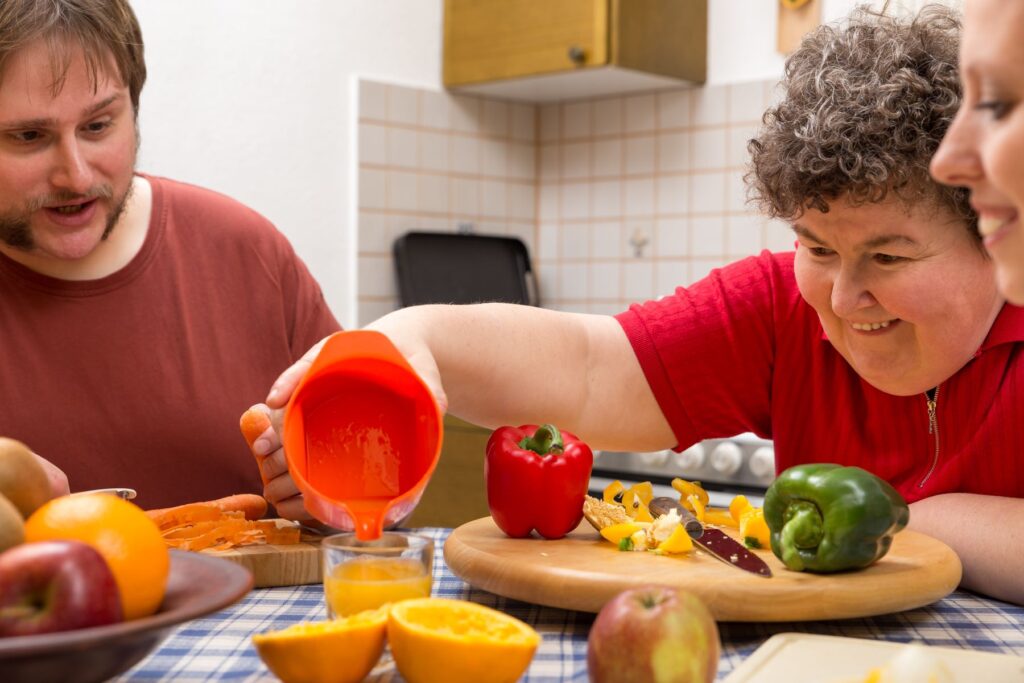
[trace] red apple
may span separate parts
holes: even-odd
[[[79,541],[55,540],[20,544],[0,554],[0,637],[33,635],[114,623],[122,620],[122,611],[119,591],[112,572],[103,557],[92,547]]]
[[[602,608],[592,626],[588,641],[588,672],[592,683],[709,683],[715,679],[720,651],[720,642],[716,623],[705,605],[692,594],[665,586],[645,586],[627,590],[617,595]]]

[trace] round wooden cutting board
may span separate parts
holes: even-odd
[[[868,616],[906,610],[932,603],[953,591],[960,582],[962,568],[958,557],[948,546],[928,536],[908,530],[899,531],[887,556],[864,570],[833,574],[816,574],[788,571],[770,550],[754,551],[770,566],[774,576],[766,578],[735,568],[698,550],[685,555],[661,556],[648,552],[623,552],[602,538],[586,521],[564,539],[546,540],[536,537],[514,540],[500,531],[489,516],[460,526],[451,533],[444,547],[444,559],[453,573],[475,587],[517,600],[566,609],[596,612],[616,594],[629,587],[654,583],[683,588],[701,597],[718,621],[755,621],[762,622],[823,620]],[[735,529],[722,529],[735,537]]]

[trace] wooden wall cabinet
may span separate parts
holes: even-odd
[[[440,459],[419,503],[412,515],[404,524],[411,527],[428,526],[455,528],[466,522],[489,515],[484,474],[485,447],[492,430],[477,426],[447,414],[444,419],[444,434]]]
[[[512,99],[540,102],[669,87],[685,83],[703,83],[706,76],[707,34],[707,0],[444,0],[443,82],[447,88]]]

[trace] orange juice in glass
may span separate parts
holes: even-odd
[[[429,597],[432,583],[433,540],[427,536],[386,531],[380,538],[369,541],[358,540],[355,533],[345,533],[327,537],[322,543],[325,597],[329,618],[347,616],[364,610],[377,608],[384,604],[410,598]]]

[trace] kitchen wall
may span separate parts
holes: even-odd
[[[359,235],[357,134],[359,115],[355,84],[361,78],[439,92],[442,0],[131,0],[145,36],[149,78],[142,95],[140,169],[192,182],[229,194],[265,214],[287,235],[322,286],[332,308],[345,326],[357,321]],[[777,1],[721,2],[714,0],[709,6],[709,88],[777,78],[782,72],[783,57],[774,48]],[[822,0],[822,18],[828,22],[845,15],[859,0]],[[580,267],[568,255],[541,248],[542,268]],[[918,6],[924,0],[891,0],[890,7]],[[643,136],[641,131],[622,131],[622,141]],[[696,123],[686,136],[700,132]],[[574,225],[561,218],[558,227]],[[876,8],[885,0],[871,0]],[[552,231],[544,230],[546,244]]]
[[[359,118],[358,321],[364,324],[397,306],[391,247],[394,238],[411,229],[455,231],[461,226],[482,233],[514,235],[526,242],[538,273],[543,306],[582,312],[615,313],[635,301],[654,297],[699,279],[715,267],[762,249],[791,249],[794,238],[784,225],[763,220],[748,205],[742,179],[747,140],[754,134],[776,83],[772,80],[535,106],[365,81],[360,86]]]
[[[413,229],[455,232],[460,225],[481,233],[519,236],[532,251],[536,230],[536,106],[474,97],[453,96],[443,92],[362,81],[359,88],[358,145],[358,322],[362,325],[397,307],[391,245],[396,236]]]
[[[355,325],[356,270],[355,199],[356,75],[439,90],[442,0],[131,0],[142,27],[149,74],[141,101],[139,169],[191,182],[231,195],[265,215],[286,234],[321,285],[330,306],[344,326]]]

